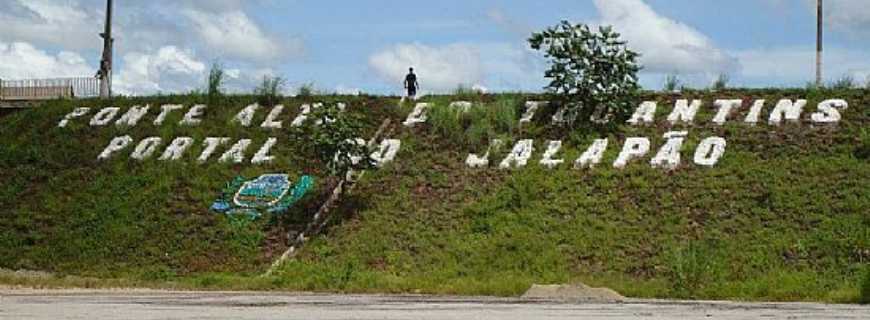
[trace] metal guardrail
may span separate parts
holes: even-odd
[[[71,98],[94,97],[99,96],[99,79],[88,77],[83,77],[79,78],[30,79],[22,80],[4,80],[0,79],[0,100],[10,101],[45,100],[61,98]]]

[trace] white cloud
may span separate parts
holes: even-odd
[[[173,46],[194,49],[204,58],[252,64],[274,63],[285,57],[299,55],[304,51],[302,40],[297,37],[283,37],[279,39],[252,19],[247,10],[269,5],[270,0],[154,0],[116,2],[113,34],[116,40],[115,47],[116,55],[121,56],[129,52],[150,52],[166,46]],[[56,47],[86,53],[96,61],[103,43],[98,34],[102,32],[105,15],[105,0],[6,0],[0,3],[0,41],[13,42],[19,41],[30,43],[37,47]]]
[[[223,54],[233,57],[245,59],[252,59],[258,61],[270,61],[282,56],[286,53],[300,54],[302,50],[301,39],[286,39],[281,42],[268,36],[242,11],[231,11],[215,13],[193,10],[186,10],[182,13],[194,23],[197,32],[205,44]]]
[[[429,91],[446,91],[454,89],[461,85],[470,86],[478,83],[484,78],[479,49],[475,46],[466,44],[454,44],[436,47],[416,43],[412,44],[400,44],[372,55],[369,59],[369,65],[380,77],[400,87],[410,67],[414,67],[416,73],[420,74],[420,84],[423,89]]]
[[[497,8],[493,8],[486,12],[486,16],[504,30],[509,33],[521,39],[525,39],[532,33],[533,29],[532,27],[523,21],[510,16],[503,11]]]
[[[17,0],[0,3],[0,41],[20,41],[38,45],[46,43],[58,44],[69,50],[92,48],[99,45],[99,39],[97,35],[101,29],[101,24],[95,22],[101,21],[102,17],[97,17],[96,12],[86,10],[76,1],[25,0]]]
[[[632,48],[642,54],[641,60],[647,72],[662,73],[676,72],[681,73],[705,73],[712,74],[732,72],[737,66],[736,59],[717,47],[709,38],[693,28],[687,25],[660,15],[642,0],[595,0],[595,4],[599,11],[602,18],[600,23],[604,25],[613,25],[616,30],[622,34]]]
[[[8,43],[0,42],[0,78],[14,79],[52,78],[61,77],[90,77],[94,75],[96,69],[86,63],[85,59],[75,52],[62,51],[55,55],[39,49],[28,43],[20,42]]]
[[[773,48],[736,51],[735,55],[740,59],[742,67],[742,77],[771,85],[780,85],[801,86],[815,78],[815,47],[792,47],[790,48]],[[827,48],[824,54],[823,67],[825,78],[831,80],[846,76],[852,76],[857,82],[864,82],[870,74],[870,53],[862,50],[854,50],[837,47]]]
[[[135,95],[148,94],[159,92],[169,92],[188,91],[201,86],[207,67],[203,62],[196,60],[190,52],[183,51],[173,46],[166,46],[152,53],[131,52],[123,56],[124,64],[122,70],[118,72],[113,85],[116,92],[123,94]]]
[[[278,76],[275,70],[268,68],[251,69],[247,68],[233,68],[225,70],[226,79],[224,88],[226,92],[235,93],[250,93],[253,89],[262,84],[264,77],[274,77]],[[283,92],[289,92],[285,82],[283,88]]]
[[[845,31],[856,35],[865,36],[870,36],[870,5],[867,0],[830,0],[825,2],[826,18],[826,24],[827,24],[838,30]]]
[[[480,83],[496,90],[526,91],[530,90],[535,91],[542,89],[546,82],[544,75],[546,67],[546,62],[540,54],[529,48],[523,41],[514,44],[504,43],[487,43],[478,45],[482,58],[482,65],[484,72],[484,80]]]

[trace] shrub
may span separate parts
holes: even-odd
[[[674,74],[667,76],[663,87],[663,91],[668,92],[674,92],[680,89],[681,83],[681,82],[678,76]]]
[[[359,144],[356,140],[361,138],[363,125],[361,120],[355,116],[341,110],[337,104],[326,104],[315,110],[312,117],[316,121],[308,121],[310,125],[305,127],[300,136],[304,136],[311,141],[310,146],[317,155],[320,161],[325,164],[330,174],[334,176],[344,175],[348,170],[362,170],[372,168],[375,162],[371,157],[371,151],[365,142]]]
[[[609,124],[621,123],[628,118],[637,100],[639,89],[637,73],[641,68],[636,61],[640,54],[629,50],[619,34],[613,31],[611,27],[600,27],[597,32],[582,24],[574,25],[567,21],[538,33],[534,33],[529,40],[532,49],[545,51],[545,57],[550,61],[550,67],[544,75],[551,80],[546,89],[556,96],[554,100],[564,106],[569,125],[584,124],[595,124],[592,118],[610,118]]]
[[[225,76],[225,72],[223,66],[218,62],[212,63],[212,65],[208,75],[207,84],[207,93],[210,100],[214,98],[218,97],[222,94],[223,84]]]
[[[267,76],[269,75],[263,77],[262,83],[254,89],[254,93],[257,97],[260,103],[264,105],[271,106],[277,103],[281,96],[281,92],[286,82],[286,80],[281,77],[275,76]]]
[[[302,97],[309,97],[317,94],[314,83],[306,83],[302,85],[297,89],[297,96]]]
[[[720,74],[717,78],[713,83],[712,88],[714,90],[719,91],[727,89],[728,84],[730,80],[730,77],[726,74]]]
[[[848,75],[844,75],[830,84],[830,88],[838,90],[846,90],[855,88],[858,85],[853,76]]]

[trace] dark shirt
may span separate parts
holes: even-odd
[[[416,88],[417,86],[417,78],[415,74],[412,73],[407,75],[405,80],[407,85],[409,89],[412,88]]]

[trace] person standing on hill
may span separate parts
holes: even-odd
[[[416,75],[413,68],[409,68],[409,74],[405,78],[404,86],[407,90],[407,97],[411,99],[416,99],[416,94],[419,87],[419,83],[418,83]]]

